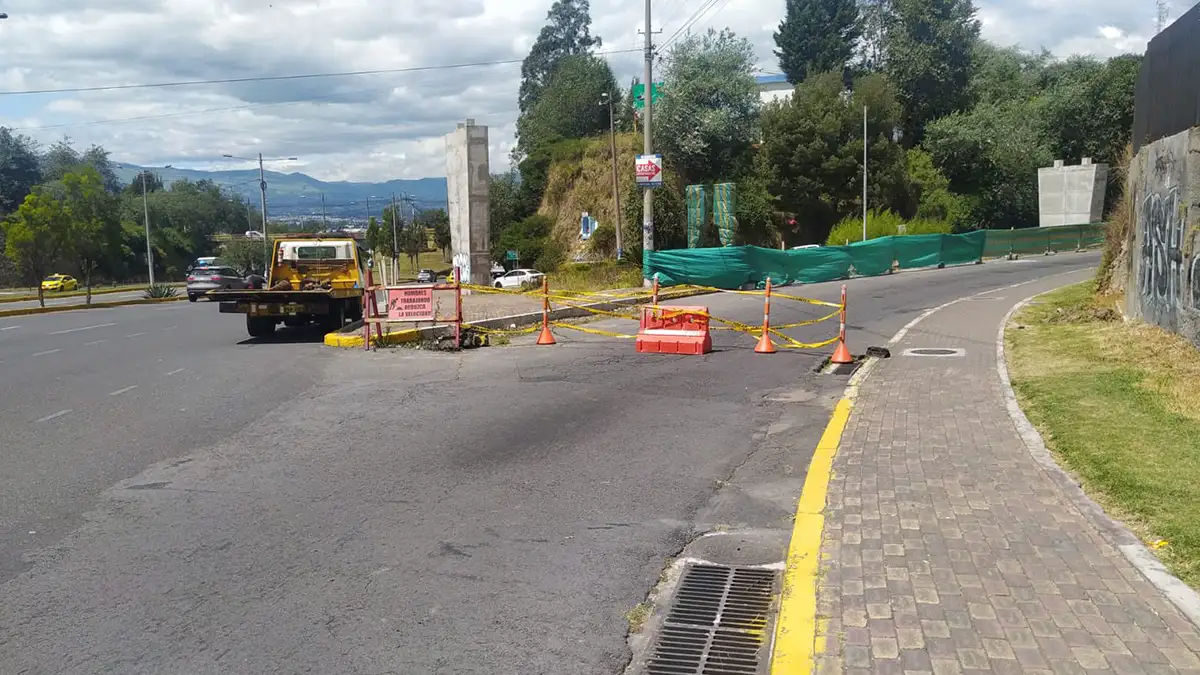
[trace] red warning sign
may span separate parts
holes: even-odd
[[[434,321],[433,287],[387,288],[387,318],[391,320],[416,321]]]

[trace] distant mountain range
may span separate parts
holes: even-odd
[[[282,173],[266,171],[268,212],[271,217],[320,217],[322,213],[321,199],[324,195],[326,215],[339,219],[366,220],[368,200],[371,214],[378,217],[394,193],[399,200],[408,195],[417,209],[445,209],[447,204],[447,182],[443,177],[408,180],[394,180],[377,183],[336,181],[332,182],[321,181],[302,173]],[[207,179],[246,198],[248,202],[256,206],[260,204],[259,175],[257,169],[220,171],[208,171],[172,168],[150,168],[168,186],[174,181],[186,178],[195,181]],[[133,165],[122,165],[117,168],[117,175],[125,183],[132,181],[142,169]]]

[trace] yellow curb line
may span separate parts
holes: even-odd
[[[89,305],[85,304],[76,304],[59,306],[26,308],[9,310],[0,309],[0,318],[7,317],[54,313],[66,311],[107,308],[123,306],[149,304],[186,300],[186,296],[164,298],[141,298],[123,301],[95,302]]]
[[[326,346],[345,348],[363,347],[363,338],[360,331],[354,334],[347,334],[335,332],[326,334],[323,341]],[[420,331],[416,329],[407,329],[399,331],[384,333],[384,339],[387,344],[399,344],[417,341],[420,335]],[[371,344],[377,344],[377,337],[373,332],[370,336]]]
[[[817,631],[817,586],[827,490],[835,456],[852,407],[851,397],[847,396],[839,400],[813,455],[798,504],[785,568],[770,672],[774,675],[796,675],[813,672],[815,656],[824,651],[824,636]]]

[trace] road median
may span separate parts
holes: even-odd
[[[92,296],[120,293],[134,292],[145,289],[146,285],[140,284],[96,289],[92,290]],[[17,296],[0,296],[0,305],[7,303],[38,301],[38,295],[35,293]],[[63,293],[45,294],[44,299],[57,299],[77,297],[84,297],[88,294],[85,289]],[[182,288],[183,284],[167,284],[171,286]]]
[[[45,307],[36,307],[6,310],[0,308],[0,318],[30,315],[54,313],[66,311],[109,308],[122,306],[152,304],[184,300],[187,296],[174,296],[166,298],[140,298],[127,300],[104,302],[94,302],[90,304],[61,305]]]

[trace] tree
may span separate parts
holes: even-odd
[[[383,232],[381,227],[375,216],[369,216],[368,225],[365,234],[365,242],[367,249],[374,254],[380,249]]]
[[[266,273],[265,261],[266,251],[262,241],[258,239],[239,237],[224,243],[221,248],[221,258],[244,275],[255,273]]]
[[[489,189],[489,231],[491,243],[495,243],[501,234],[508,226],[529,216],[536,210],[538,204],[526,202],[521,199],[521,179],[517,171],[511,170],[503,174],[492,174]]]
[[[401,249],[409,259],[414,274],[417,270],[417,264],[419,256],[427,248],[427,234],[424,226],[415,220],[411,220],[403,225],[400,233],[400,240],[399,244]]]
[[[444,262],[450,262],[451,258],[452,237],[448,214],[442,209],[437,209],[429,212],[428,219],[431,225],[434,229],[434,243],[442,252]]]
[[[972,56],[980,31],[980,22],[974,18],[976,10],[971,0],[891,0],[891,14],[886,35],[886,73],[898,92],[903,109],[902,124],[905,145],[911,147],[921,143],[927,123],[946,115],[966,109],[970,102],[968,86],[972,64]]]
[[[26,280],[37,284],[39,305],[45,307],[44,297],[40,282],[59,261],[69,234],[70,218],[63,204],[42,188],[35,188],[24,200],[16,212],[8,217],[3,224],[5,239],[5,253],[16,265]]]
[[[862,142],[862,111],[865,104],[868,111],[868,199],[874,208],[890,208],[903,197],[906,190],[903,153],[891,137],[901,111],[894,92],[883,76],[874,74],[859,78],[850,97],[844,92],[841,72],[829,72],[812,76],[796,87],[791,97],[768,106],[763,115],[763,143],[761,149],[772,194],[779,196],[784,211],[804,215],[799,225],[804,231],[789,232],[788,240],[824,241],[834,223],[861,210]]]
[[[754,77],[754,52],[751,43],[727,30],[719,32],[711,30],[701,36],[692,36],[673,46],[668,54],[664,74],[668,87],[664,92],[662,104],[654,110],[655,137],[666,161],[677,169],[685,184],[732,179],[747,169],[750,146],[758,140],[760,101]]]
[[[123,190],[124,194],[140,198],[143,192],[143,181],[145,184],[145,190],[147,194],[161,191],[166,188],[162,180],[155,172],[148,170],[141,170]]]
[[[552,74],[534,106],[517,120],[518,145],[527,156],[562,140],[581,138],[594,135],[608,128],[608,110],[597,105],[604,93],[617,96],[615,79],[607,61],[589,54],[564,57]]]
[[[982,104],[967,113],[957,113],[930,123],[923,146],[930,152],[936,166],[945,174],[953,191],[966,196],[970,206],[970,218],[974,226],[989,228],[1030,227],[1038,223],[1037,168],[1050,165],[1053,156],[1040,129],[1035,103],[1011,101],[1003,104]]]
[[[25,198],[42,179],[38,155],[38,146],[34,141],[22,135],[14,135],[8,128],[0,127],[0,217],[17,209]]]
[[[1023,51],[1017,47],[1001,47],[980,39],[976,44],[972,58],[974,63],[968,86],[970,100],[974,103],[1002,103],[1008,101],[1027,101],[1039,96],[1046,87],[1047,65],[1053,57],[1046,49],[1036,53]]]
[[[105,179],[98,170],[89,165],[81,165],[76,171],[68,173],[58,182],[70,224],[65,243],[65,247],[78,261],[87,292],[86,304],[91,304],[92,275],[103,260],[112,256],[119,246],[121,232],[118,198],[106,189]]]
[[[519,92],[519,112],[524,114],[532,110],[549,82],[560,61],[569,56],[585,54],[592,48],[602,45],[601,37],[590,35],[591,16],[588,0],[555,0],[547,15],[547,24],[542,28],[529,53],[522,63],[522,79]]]
[[[793,85],[805,80],[809,74],[830,71],[844,71],[851,59],[862,31],[857,0],[787,0],[785,17],[774,36],[777,47],[775,54],[780,60],[780,67]]]

